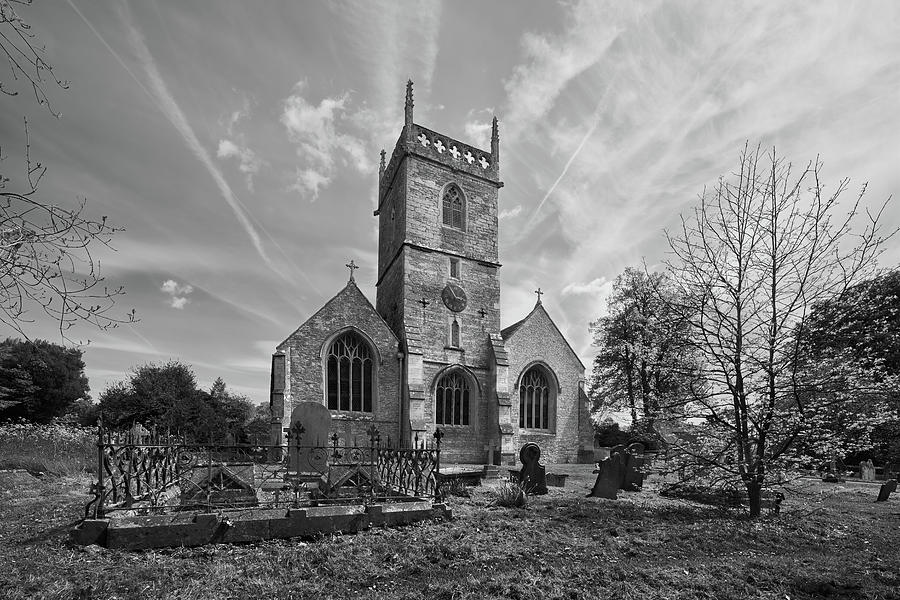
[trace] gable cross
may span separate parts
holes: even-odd
[[[537,294],[538,300],[537,299],[537,304],[541,304],[541,297],[545,292],[542,291],[540,287],[538,289],[533,292]]]
[[[349,263],[345,265],[350,271],[350,281],[355,281],[354,276],[354,271],[359,268],[352,259]]]

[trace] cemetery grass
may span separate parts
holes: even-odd
[[[782,514],[751,521],[741,514],[660,497],[651,490],[620,494],[619,501],[585,498],[589,476],[571,478],[564,489],[553,488],[547,497],[531,498],[523,509],[492,507],[489,487],[474,489],[470,498],[450,498],[455,518],[449,522],[434,521],[395,529],[377,529],[353,535],[330,535],[311,540],[278,540],[255,544],[131,552],[70,545],[66,530],[77,521],[86,500],[87,479],[79,477],[28,479],[11,490],[0,487],[3,508],[0,523],[0,596],[7,598],[374,598],[447,600],[459,598],[781,598],[900,598],[900,503],[895,496],[885,503],[874,504],[877,486],[806,483],[805,489],[789,492]]]

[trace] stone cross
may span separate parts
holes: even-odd
[[[351,261],[345,265],[350,271],[350,281],[355,281],[354,276],[354,271],[359,268],[351,258]]]
[[[541,304],[542,302],[541,296],[544,294],[540,287],[538,289],[533,292],[538,296],[537,304]]]
[[[423,326],[424,328],[425,314],[426,308],[430,303],[424,296],[417,301],[422,307],[422,314]]]

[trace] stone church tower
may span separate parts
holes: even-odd
[[[532,313],[501,332],[498,242],[498,204],[500,187],[498,123],[494,118],[490,151],[479,149],[414,123],[412,82],[407,83],[404,126],[388,161],[382,150],[378,189],[379,242],[375,308],[359,291],[352,277],[345,288],[279,346],[273,358],[272,385],[273,440],[283,441],[293,402],[304,400],[323,402],[332,410],[333,422],[343,437],[364,439],[363,430],[373,421],[382,433],[401,440],[426,439],[439,427],[444,431],[442,461],[463,463],[514,464],[520,444],[535,440],[544,451],[544,463],[592,460],[592,432],[583,385],[585,368],[538,300]]]

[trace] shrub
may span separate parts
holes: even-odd
[[[452,496],[469,498],[471,495],[469,490],[464,481],[457,479],[452,479],[447,486],[447,493]]]
[[[43,472],[58,475],[71,475],[91,471],[96,468],[96,430],[56,421],[46,424],[39,424],[22,421],[0,424],[0,469],[25,469],[32,472]]]
[[[524,490],[515,480],[502,483],[493,493],[494,497],[494,504],[498,506],[514,508],[521,508],[526,504],[527,498]]]

